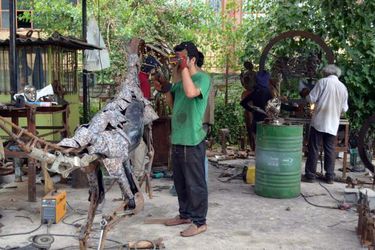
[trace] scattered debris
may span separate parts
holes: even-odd
[[[161,238],[159,238],[153,241],[149,240],[131,241],[127,243],[128,250],[129,249],[161,249],[166,247],[162,241],[164,240]]]

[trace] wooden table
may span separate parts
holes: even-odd
[[[68,136],[68,125],[69,107],[66,103],[66,105],[54,106],[47,107],[35,106],[26,106],[22,108],[17,108],[14,106],[7,106],[0,110],[0,116],[4,117],[11,118],[12,123],[19,125],[19,118],[27,118],[27,130],[33,134],[37,135],[37,129],[51,129],[54,131],[37,136],[41,137],[60,132],[63,138]],[[28,159],[28,200],[32,202],[36,202],[36,162],[32,159]],[[56,113],[61,113],[63,125],[61,126],[37,126],[36,121],[36,114],[54,114]],[[17,152],[11,151],[4,149],[6,158],[27,158],[26,154],[22,152]]]
[[[336,153],[343,152],[343,171],[342,178],[344,179],[346,178],[347,166],[347,160],[349,144],[349,120],[345,119],[340,119],[339,128],[343,126],[344,128],[344,144],[342,145],[337,143],[337,140],[336,142],[335,151]],[[308,143],[309,133],[310,123],[311,119],[307,118],[292,118],[288,117],[290,118],[284,118],[284,119],[286,123],[299,124],[303,124],[304,126],[304,133],[303,148],[303,152],[308,153],[307,145]]]

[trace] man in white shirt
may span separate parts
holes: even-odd
[[[308,156],[305,167],[305,175],[301,180],[308,182],[313,182],[316,176],[317,161],[321,144],[323,140],[325,177],[327,183],[332,184],[334,177],[335,151],[336,137],[339,125],[340,117],[342,113],[348,111],[348,94],[347,89],[343,83],[338,78],[341,74],[341,70],[336,66],[331,64],[324,67],[322,71],[324,78],[320,79],[310,93],[307,91],[303,91],[307,101],[310,103],[315,103],[315,108],[311,123],[308,147]]]

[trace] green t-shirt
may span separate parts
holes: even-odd
[[[171,93],[173,96],[172,125],[172,144],[179,145],[194,146],[200,143],[205,138],[206,134],[202,126],[203,117],[206,109],[210,86],[210,77],[206,74],[202,72],[198,72],[191,77],[195,86],[201,90],[201,95],[191,99],[188,98],[185,94],[182,81],[178,82],[172,86]]]

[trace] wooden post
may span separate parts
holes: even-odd
[[[36,200],[36,161],[33,159],[29,158],[28,161],[28,201],[33,202],[37,201]],[[35,114],[35,108],[31,107],[27,107],[27,121],[28,131],[35,135],[36,135]]]
[[[225,128],[223,129],[219,129],[220,140],[221,146],[221,153],[225,155],[227,154],[226,145],[228,140],[229,134],[229,129]]]

